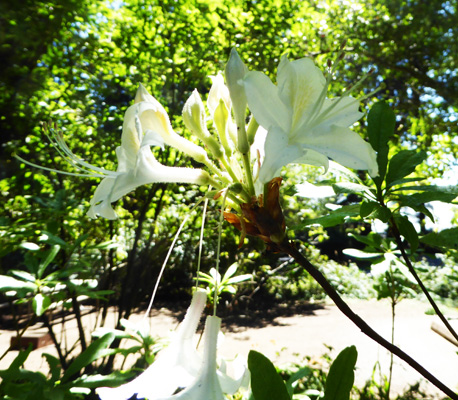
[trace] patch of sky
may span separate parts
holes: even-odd
[[[113,1],[108,1],[108,8],[109,8],[113,10],[119,10],[125,3],[121,0],[111,0]]]

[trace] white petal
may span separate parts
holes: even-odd
[[[376,154],[368,142],[364,141],[359,135],[348,128],[333,125],[328,133],[323,133],[319,135],[310,136],[303,145],[307,148],[314,150],[329,157],[335,161],[347,167],[357,169],[364,169],[369,170],[371,176],[376,176],[378,169],[376,158]]]
[[[222,74],[220,72],[215,76],[211,76],[212,82],[212,86],[209,92],[207,102],[207,106],[209,110],[212,117],[212,119],[216,109],[219,106],[220,100],[223,100],[225,104],[228,111],[230,111],[231,107],[231,103],[229,91],[227,87],[224,83],[224,79]]]
[[[241,357],[237,356],[233,361],[229,362],[222,361],[219,369],[217,372],[219,381],[223,392],[230,395],[234,394],[242,387],[248,387],[249,383],[250,373],[246,365],[246,362]],[[229,371],[233,373],[228,373],[228,366],[231,371]]]
[[[310,116],[325,86],[326,81],[320,69],[316,67],[311,59],[305,58],[289,62],[286,57],[283,57],[277,72],[277,80],[279,96],[284,104],[292,110],[292,130],[302,125]]]
[[[178,183],[207,184],[208,174],[200,169],[172,167],[165,166],[159,163],[151,152],[149,145],[141,147],[137,153],[136,158],[135,166],[128,169],[118,168],[118,173],[116,177],[108,177],[102,180],[95,192],[90,203],[91,205],[88,215],[94,219],[97,214],[109,219],[116,219],[116,214],[112,208],[111,204],[140,186],[157,182]],[[119,166],[126,165],[122,157],[123,149],[118,152]],[[148,138],[144,141],[148,144]]]
[[[295,161],[295,163],[306,164],[320,167],[324,167],[324,172],[328,172],[327,171],[329,167],[329,161],[327,157],[319,152],[314,150],[305,148],[303,146],[304,155],[299,158]]]
[[[173,396],[161,399],[162,400],[224,400],[225,398],[221,388],[217,374],[216,355],[218,334],[220,329],[221,319],[215,316],[207,317],[204,335],[204,351],[202,368],[196,380],[184,390]]]
[[[135,98],[134,103],[147,102],[154,102],[154,100],[153,96],[151,96],[145,87],[140,83],[139,86],[138,90],[137,90]]]
[[[147,398],[150,400],[155,400],[167,396],[171,396],[178,388],[188,386],[196,377],[202,365],[202,361],[197,352],[194,345],[193,340],[202,312],[206,304],[207,295],[205,291],[200,289],[195,292],[190,306],[183,321],[180,325],[170,345],[159,353],[153,364],[149,367],[139,376],[132,381],[117,388],[100,388],[96,390],[97,393],[102,400],[126,400],[136,394],[138,398]]]
[[[243,81],[249,108],[258,123],[266,129],[269,130],[271,126],[278,126],[286,132],[291,128],[291,109],[286,106],[279,97],[278,89],[265,74],[258,72],[248,72]]]
[[[348,127],[352,125],[361,118],[364,114],[359,111],[359,101],[350,97],[327,99],[325,99],[322,109],[315,117],[304,126],[298,129],[295,135],[295,140],[302,140],[299,138],[316,134],[318,135],[322,132],[328,132],[333,125]]]
[[[148,131],[154,132],[162,138],[163,142],[185,153],[200,162],[207,158],[205,150],[179,135],[173,130],[167,113],[163,106],[152,96],[148,94],[148,96],[144,95],[147,100],[135,104],[127,109],[123,127],[122,145],[128,152],[130,157],[134,150],[141,140],[138,136]],[[135,117],[138,115],[142,132],[138,132]]]
[[[284,131],[277,127],[273,127],[268,131],[265,144],[265,156],[259,172],[259,179],[262,184],[267,183],[277,175],[282,167],[290,163],[294,162],[299,158],[305,154],[301,146],[293,145],[288,145],[288,136]]]

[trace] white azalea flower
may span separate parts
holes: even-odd
[[[364,115],[359,111],[359,101],[349,96],[331,99],[326,99],[328,83],[321,72],[310,59],[304,58],[290,62],[287,58],[283,57],[277,70],[277,86],[262,72],[248,72],[243,80],[249,107],[258,123],[268,131],[265,143],[265,156],[259,174],[260,182],[266,183],[276,176],[281,168],[290,163],[305,163],[328,168],[328,157],[348,167],[368,170],[373,177],[377,175],[376,155],[370,144],[366,142],[356,133],[348,128]]]
[[[193,340],[201,315],[206,303],[207,297],[206,290],[198,289],[194,294],[191,304],[187,311],[186,315],[172,339],[170,345],[159,353],[156,360],[139,376],[130,382],[117,388],[99,387],[96,391],[101,400],[129,400],[135,393],[138,399],[145,398],[149,400],[224,400],[223,392],[233,395],[248,378],[248,369],[236,359],[234,363],[234,376],[229,376],[226,372],[226,364],[223,362],[221,369],[217,369],[216,349],[221,321],[218,317],[207,317],[203,341],[203,357],[198,353]]]
[[[197,351],[193,340],[204,308],[207,300],[207,293],[203,290],[197,290],[194,294],[190,307],[188,309],[184,319],[179,326],[169,345],[159,353],[156,360],[140,375],[132,381],[117,388],[101,388],[97,389],[97,393],[102,400],[126,400],[136,394],[138,398],[147,398],[150,400],[157,399],[171,395],[178,389],[188,386],[198,374],[201,364],[201,358]]]
[[[94,194],[88,214],[92,219],[99,215],[109,219],[116,219],[116,214],[111,204],[136,188],[142,185],[158,182],[207,184],[210,176],[202,169],[182,168],[164,166],[157,161],[151,150],[151,146],[161,146],[165,143],[182,151],[199,160],[207,157],[203,149],[175,133],[171,127],[167,114],[162,106],[140,85],[135,99],[136,103],[127,109],[124,120],[121,144],[116,150],[118,162],[117,172],[106,172],[105,177],[99,185]]]

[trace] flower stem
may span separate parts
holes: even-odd
[[[216,312],[218,299],[218,280],[220,276],[219,272],[220,256],[221,243],[222,231],[222,227],[224,220],[224,212],[226,200],[229,190],[225,190],[222,200],[220,217],[219,221],[218,230],[218,234],[217,249],[215,266],[216,274],[217,279],[215,280],[214,291],[214,301],[213,316],[216,316]]]
[[[413,368],[453,400],[458,400],[458,394],[440,381],[421,365],[402,350],[385,339],[376,332],[360,317],[349,307],[321,272],[313,265],[286,239],[277,244],[278,249],[288,254],[312,276],[320,285],[344,315],[348,317],[354,324],[360,328],[362,332],[388,350],[409,364]]]
[[[247,180],[248,190],[250,195],[253,196],[255,195],[255,191],[254,186],[252,173],[250,160],[250,156],[249,152],[242,154],[242,155],[246,178]]]

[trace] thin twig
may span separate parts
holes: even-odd
[[[281,244],[277,244],[278,249],[288,254],[312,276],[320,285],[343,313],[346,316],[357,326],[361,329],[362,332],[392,353],[396,355],[403,360],[453,400],[458,400],[458,394],[456,393],[434,376],[421,365],[402,350],[385,339],[376,332],[360,317],[347,305],[321,272],[306,259],[288,240],[284,240]]]
[[[406,264],[409,271],[415,279],[434,310],[436,314],[447,328],[454,338],[458,341],[458,335],[452,327],[435,302],[427,289],[424,285],[421,279],[416,272],[405,250],[400,234],[399,230],[393,218],[390,221],[393,234],[402,256]]]

